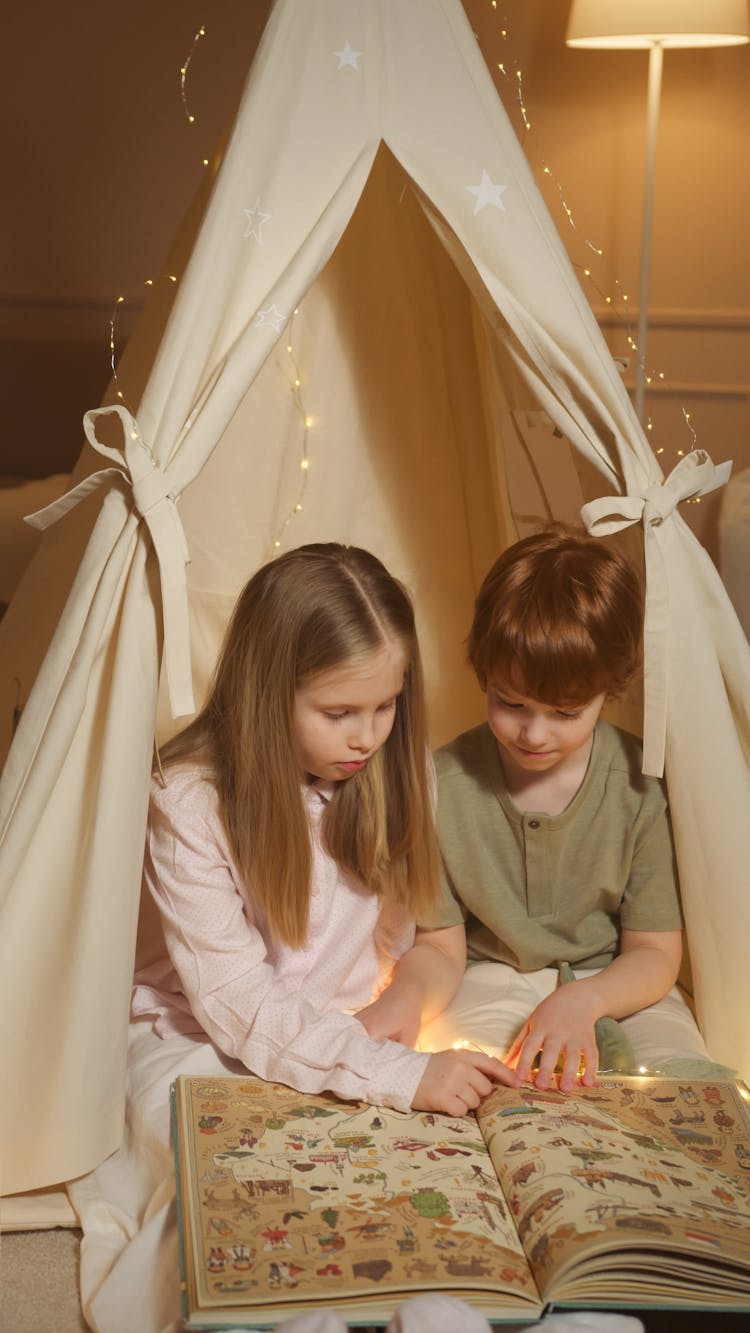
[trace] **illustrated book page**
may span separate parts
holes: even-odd
[[[497,1088],[479,1109],[478,1119],[499,1180],[540,1290],[550,1303],[750,1309],[750,1119],[745,1085],[639,1076],[601,1077],[599,1086],[566,1095],[554,1090]]]

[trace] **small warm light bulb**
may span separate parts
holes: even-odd
[[[295,507],[295,512],[300,512],[302,508],[302,504],[301,503],[297,503]]]
[[[646,1066],[639,1066],[639,1071],[637,1071],[641,1074],[645,1074],[649,1072]]]
[[[313,426],[313,417],[307,416],[304,423],[306,428],[309,429]]]
[[[302,470],[308,470],[310,465],[309,460],[306,458],[301,460],[300,466]]]
[[[176,275],[170,274],[169,276],[169,280],[173,282],[174,282],[178,281]]]
[[[294,386],[298,388],[301,384],[301,382],[299,378],[295,378],[294,382]]]
[[[684,452],[682,449],[678,449],[677,452],[678,457],[682,457],[684,456]]]
[[[287,348],[286,349],[289,354],[291,354],[293,349],[291,344],[287,344]]]

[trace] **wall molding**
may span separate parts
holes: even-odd
[[[698,329],[715,329],[719,331],[750,331],[750,309],[740,308],[695,308],[655,307],[649,309],[648,320],[649,331],[656,328],[685,330]],[[597,322],[604,328],[622,327],[626,323],[635,327],[638,321],[638,306],[629,304],[627,312],[607,306],[592,307]]]

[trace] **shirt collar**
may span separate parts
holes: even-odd
[[[327,804],[333,794],[337,784],[332,781],[316,778],[313,782],[306,784],[303,790],[307,794],[316,793],[324,804]]]

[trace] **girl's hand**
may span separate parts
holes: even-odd
[[[571,1091],[578,1080],[583,1060],[583,1072],[579,1080],[586,1086],[596,1086],[598,1054],[594,1025],[599,1013],[592,994],[577,982],[572,982],[557,989],[540,1004],[516,1037],[507,1055],[508,1064],[513,1064],[520,1083],[532,1081],[541,1090],[550,1088],[556,1068],[561,1060],[558,1087],[563,1092]],[[539,1069],[533,1075],[532,1066],[540,1052]]]
[[[518,1087],[519,1081],[516,1074],[500,1061],[483,1053],[462,1049],[445,1051],[432,1054],[412,1101],[412,1109],[440,1112],[459,1117],[475,1108],[488,1096],[496,1082]]]

